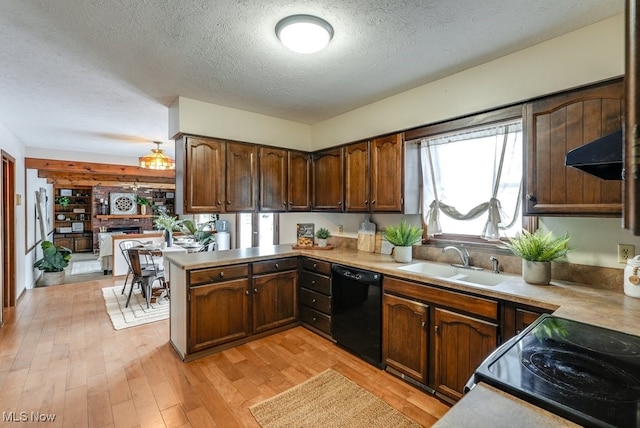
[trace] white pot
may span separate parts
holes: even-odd
[[[524,281],[530,284],[541,285],[546,285],[550,283],[551,277],[551,262],[543,262],[529,261],[522,259],[522,274]]]
[[[43,286],[48,286],[62,284],[64,281],[65,275],[65,271],[57,272],[48,272],[42,271],[42,278],[39,284]]]
[[[412,246],[395,246],[393,249],[393,255],[396,262],[403,263],[408,263],[412,261]]]
[[[326,247],[327,245],[327,239],[324,239],[318,238],[318,246],[321,247]]]

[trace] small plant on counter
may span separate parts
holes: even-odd
[[[408,247],[420,242],[422,238],[423,229],[415,225],[409,225],[404,219],[399,225],[386,227],[383,233],[383,237],[391,244],[398,247]]]
[[[533,233],[524,230],[513,238],[510,238],[510,242],[506,246],[517,256],[528,261],[545,262],[549,262],[564,256],[569,252],[568,244],[569,238],[567,234],[557,238],[553,238],[552,232],[545,234],[539,229]]]
[[[327,239],[330,237],[330,233],[328,229],[324,228],[319,228],[316,232],[315,236],[319,239]]]

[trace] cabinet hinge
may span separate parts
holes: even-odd
[[[402,196],[400,200],[401,205],[404,205],[404,199]]]
[[[191,295],[189,292],[187,295],[188,302],[192,301],[191,300]]]

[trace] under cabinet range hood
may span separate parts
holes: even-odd
[[[576,168],[602,179],[607,180],[622,180],[623,158],[623,139],[622,130],[620,130],[604,136],[592,142],[571,150],[566,154],[565,165]]]

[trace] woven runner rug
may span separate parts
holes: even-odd
[[[419,425],[391,406],[332,369],[328,369],[308,380],[276,396],[250,407],[251,412],[258,423],[264,428],[289,427],[305,427],[376,428],[421,427]]]
[[[129,289],[128,285],[125,294],[121,294],[122,289],[122,285],[117,286],[102,288],[103,295],[107,312],[112,322],[114,329],[118,330],[158,321],[169,319],[170,301],[166,298],[159,299],[157,303],[151,303],[147,309],[146,300],[142,295],[139,287],[134,289],[129,306],[125,307]]]

